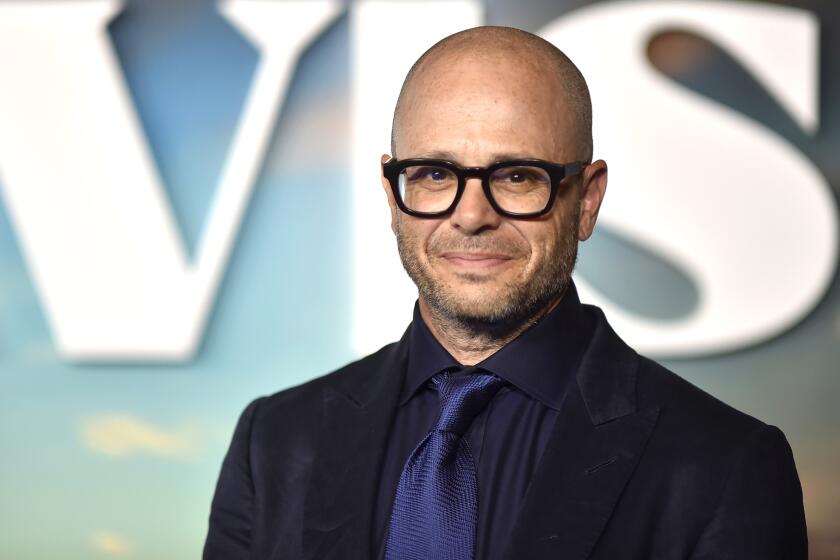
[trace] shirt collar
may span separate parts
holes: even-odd
[[[589,340],[593,325],[583,310],[574,283],[570,282],[562,300],[550,313],[495,353],[476,365],[502,378],[547,406],[559,410],[564,397],[568,381],[572,378]],[[420,315],[419,305],[415,304],[410,343],[407,374],[400,398],[400,405],[405,403],[439,371],[461,366],[433,336]]]

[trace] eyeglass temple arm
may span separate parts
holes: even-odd
[[[564,169],[564,175],[566,177],[580,173],[590,164],[586,162],[577,162],[570,164],[566,165]]]

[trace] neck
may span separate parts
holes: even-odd
[[[495,353],[537,322],[557,306],[565,293],[565,289],[558,297],[523,321],[503,329],[497,329],[492,325],[480,327],[475,324],[451,319],[429,305],[423,297],[419,297],[419,305],[420,315],[432,334],[443,347],[462,365],[475,365]]]

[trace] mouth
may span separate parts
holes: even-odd
[[[445,252],[439,256],[447,263],[457,269],[470,270],[476,271],[483,270],[491,270],[507,264],[514,259],[510,255],[488,252]]]

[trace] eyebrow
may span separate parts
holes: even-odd
[[[447,151],[431,151],[414,155],[407,159],[440,159],[450,161],[457,164],[462,165],[453,152]],[[529,159],[539,159],[530,154],[520,153],[493,153],[487,165],[503,161]]]

